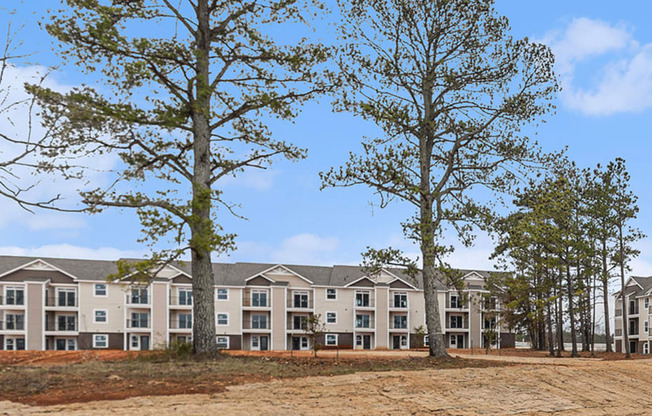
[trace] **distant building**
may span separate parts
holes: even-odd
[[[348,266],[323,267],[299,265],[236,263],[214,263],[214,269],[217,342],[220,348],[254,350],[305,350],[311,348],[303,317],[318,313],[326,328],[322,342],[325,348],[386,349],[408,349],[428,341],[416,339],[415,328],[425,324],[424,300],[420,277],[414,280],[398,269],[387,269],[375,276],[367,276],[360,267]],[[149,285],[133,284],[128,280],[107,283],[106,277],[116,272],[116,262],[107,261],[0,256],[0,348],[7,350],[63,350],[108,348],[131,350],[153,349],[174,341],[191,341],[193,320],[190,263],[170,265],[162,269]],[[493,297],[480,302],[488,272],[467,270],[461,271],[467,288],[462,293],[439,284],[440,317],[447,345],[452,348],[481,348],[490,340],[503,347],[514,347],[514,334],[500,323],[500,306]],[[489,327],[500,336],[496,339],[486,337]]]
[[[624,291],[621,291],[615,294],[616,300],[615,305],[615,344],[617,352],[624,352],[623,343],[623,324],[622,320],[623,310],[623,301],[622,292],[624,292],[625,298],[624,304],[627,308],[627,326],[630,349],[630,353],[649,354],[652,337],[651,338],[649,326],[652,315],[652,277],[632,277],[627,280]]]

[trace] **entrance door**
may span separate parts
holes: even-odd
[[[400,349],[401,347],[401,337],[396,335],[394,335],[393,338],[393,349]]]
[[[261,336],[260,339],[260,349],[261,351],[265,351],[269,349],[268,344],[269,337],[267,336]]]
[[[635,341],[631,341],[630,344],[630,353],[634,354],[638,353],[637,348],[637,342]]]
[[[465,348],[464,337],[464,335],[457,335],[457,348]]]
[[[301,345],[301,341],[300,337],[292,337],[292,350],[300,350]]]
[[[363,349],[368,350],[372,349],[371,348],[371,335],[363,335]]]
[[[150,337],[145,335],[146,336],[140,336],[140,350],[148,350],[150,349],[149,346]]]

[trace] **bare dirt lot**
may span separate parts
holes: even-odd
[[[415,371],[361,372],[351,374],[283,379],[275,378],[262,382],[226,386],[222,391],[206,394],[148,397],[135,397],[124,400],[91,402],[39,407],[11,402],[0,402],[0,414],[15,415],[32,414],[69,415],[104,414],[120,415],[217,414],[243,415],[258,414],[318,414],[337,415],[349,413],[364,414],[507,415],[652,415],[652,359],[633,360],[557,359],[534,356],[494,356],[474,355],[477,364],[497,361],[502,365],[466,367],[460,365]],[[505,360],[512,364],[504,366]]]

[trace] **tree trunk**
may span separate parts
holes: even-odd
[[[556,293],[558,298],[557,307],[557,340],[558,344],[557,357],[561,357],[561,353],[564,349],[563,330],[563,307],[562,284],[563,282],[561,265],[559,271],[559,284],[557,289],[556,287]]]
[[[593,276],[592,293],[592,304],[593,306],[592,311],[592,315],[591,338],[591,357],[594,357],[595,353],[595,338],[596,316],[596,310],[595,306],[596,298],[596,277],[595,272]]]
[[[622,228],[622,221],[619,221],[618,227],[619,235],[619,260],[620,272],[621,288],[622,310],[622,322],[623,344],[623,349],[626,354],[626,358],[631,358],[631,356],[628,333],[628,302],[625,293],[625,281],[624,258],[624,246]]]
[[[554,338],[553,334],[552,315],[552,307],[550,302],[547,302],[547,315],[548,337],[548,349],[550,357],[554,356]]]
[[[602,240],[602,286],[604,310],[605,332],[606,352],[613,352],[612,341],[610,327],[609,297],[608,290],[608,284],[609,280],[608,273],[607,263],[606,240]]]
[[[567,262],[566,267],[567,289],[568,302],[568,306],[570,322],[571,338],[572,348],[571,353],[571,357],[578,357],[577,344],[577,337],[575,325],[575,315],[573,299],[573,289],[571,273],[570,266]]]
[[[444,357],[448,356],[443,332],[442,331],[436,285],[437,272],[433,264],[423,267],[424,292],[426,313],[426,321],[429,337],[429,355],[435,357]]]
[[[194,300],[193,344],[195,353],[205,353],[217,351],[214,298],[214,284],[211,257],[214,230],[211,219],[211,158],[210,139],[211,135],[209,118],[211,113],[209,76],[210,30],[210,18],[207,0],[198,0],[197,7],[198,28],[196,32],[196,69],[197,73],[196,92],[196,101],[192,113],[194,142],[193,147],[194,164],[193,171],[193,184],[192,215],[190,223],[191,235],[190,245],[192,253],[193,296]]]

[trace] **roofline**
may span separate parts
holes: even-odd
[[[63,270],[55,266],[39,257],[27,263],[1,274],[0,273],[0,278],[1,278],[17,271],[22,270],[31,265],[40,261],[51,267],[57,271],[71,278],[76,281],[79,281],[78,277],[75,276],[70,273]]]

